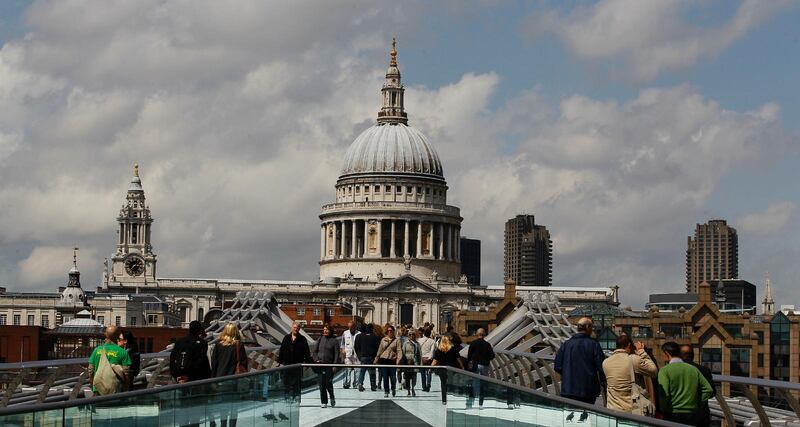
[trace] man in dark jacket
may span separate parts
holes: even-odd
[[[170,355],[170,372],[173,378],[179,383],[211,378],[211,371],[208,356],[208,346],[205,336],[205,332],[201,322],[197,321],[192,321],[189,326],[189,334],[185,337],[176,342]]]
[[[282,341],[278,356],[278,363],[281,365],[288,365],[312,362],[310,351],[307,339],[300,333],[300,326],[298,322],[294,322],[290,333],[286,335]],[[291,400],[300,400],[301,382],[302,368],[284,370],[284,383],[286,387],[287,398]]]
[[[711,386],[713,399],[716,395],[716,386],[713,380],[713,375],[710,369],[706,366],[697,364],[693,362],[694,352],[691,346],[685,344],[680,347],[680,356],[682,360],[698,369]],[[700,413],[698,414],[697,423],[698,426],[709,426],[711,422],[711,416],[708,401],[706,401],[701,403]]]
[[[377,355],[377,351],[380,343],[380,338],[374,334],[374,324],[367,324],[362,332],[356,336],[354,347],[356,354],[359,358],[360,363],[364,365],[372,364]],[[376,374],[374,369],[362,367],[359,372],[358,379],[358,388],[360,392],[364,391],[363,383],[366,371],[369,372],[371,391],[377,391]]]
[[[469,346],[467,355],[468,367],[474,372],[480,375],[488,376],[490,367],[490,362],[494,359],[495,355],[492,346],[484,338],[486,334],[485,329],[481,328],[476,331],[477,338]],[[477,379],[473,381],[473,390],[479,397],[479,406],[483,406],[484,397],[481,391],[481,381]],[[470,402],[470,406],[473,397],[471,395]]]
[[[580,318],[577,324],[578,333],[562,344],[556,355],[554,366],[555,371],[561,375],[561,396],[591,404],[595,403],[601,391],[601,382],[606,382],[602,366],[605,356],[598,342],[591,338],[593,326],[591,318]]]

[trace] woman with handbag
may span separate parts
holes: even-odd
[[[380,376],[382,380],[384,391],[384,397],[388,399],[390,387],[392,396],[395,397],[396,379],[396,367],[389,366],[399,364],[402,356],[402,350],[400,345],[400,341],[395,335],[395,330],[393,325],[386,325],[385,330],[386,334],[381,341],[379,346],[377,355],[375,360],[375,364],[386,365],[379,368]]]
[[[643,343],[639,342],[634,343],[628,336],[623,334],[617,338],[616,349],[612,355],[603,361],[603,370],[605,374],[607,383],[607,404],[608,408],[640,415],[654,416],[654,407],[646,390],[636,383],[636,374],[652,378],[657,375],[657,367],[647,354]]]
[[[247,355],[238,329],[235,324],[229,323],[224,328],[213,348],[211,359],[211,371],[212,377],[222,377],[247,372]],[[237,412],[231,403],[223,403],[221,413],[221,427],[235,427],[237,420]],[[238,389],[237,385],[239,380],[229,380],[220,384],[219,395],[230,394],[236,394]],[[230,396],[223,401],[233,402],[239,400]]]

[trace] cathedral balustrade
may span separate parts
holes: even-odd
[[[362,202],[342,202],[322,205],[322,214],[337,213],[345,211],[369,209],[382,210],[393,208],[418,212],[430,212],[439,214],[443,213],[454,216],[460,216],[460,209],[454,206],[439,204],[412,202],[374,201]]]

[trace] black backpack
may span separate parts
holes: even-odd
[[[170,368],[172,376],[176,377],[184,375],[187,376],[197,376],[203,372],[202,365],[206,359],[206,354],[202,354],[202,343],[196,342],[197,338],[191,338],[178,341],[173,348],[170,359]]]

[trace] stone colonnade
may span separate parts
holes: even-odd
[[[403,258],[407,256],[414,258],[443,260],[460,262],[460,225],[442,222],[402,219],[366,219],[341,220],[322,222],[320,232],[320,260],[372,258]]]

